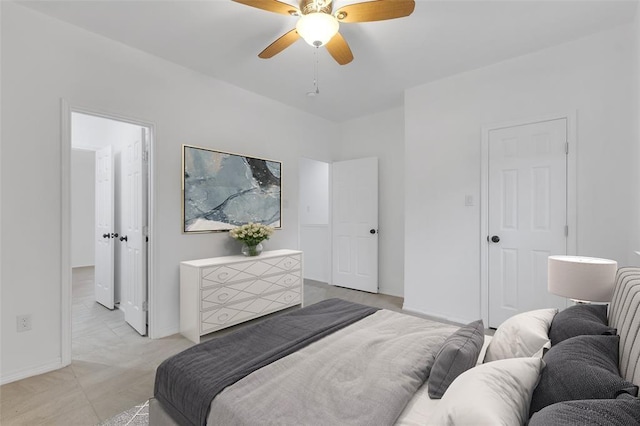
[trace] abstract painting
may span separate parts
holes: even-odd
[[[183,233],[227,231],[237,226],[251,222],[265,224],[277,228],[281,228],[281,162],[257,158],[186,145],[182,146],[183,179],[182,183],[183,197]]]

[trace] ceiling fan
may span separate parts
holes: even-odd
[[[408,16],[412,13],[415,7],[415,0],[377,0],[346,5],[342,7],[333,13],[333,0],[301,0],[299,8],[277,0],[232,0],[238,3],[280,14],[299,17],[296,27],[279,38],[262,51],[258,56],[264,59],[273,57],[302,37],[309,44],[316,47],[325,45],[331,56],[341,65],[349,64],[353,59],[353,55],[349,46],[346,41],[338,31],[340,22],[347,23],[359,23],[393,19]]]

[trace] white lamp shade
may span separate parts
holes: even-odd
[[[580,301],[603,302],[611,301],[617,269],[617,262],[613,260],[578,256],[549,256],[548,261],[548,291],[554,294]]]
[[[338,31],[339,29],[339,24],[336,18],[329,14],[318,12],[314,12],[302,16],[298,21],[296,25],[296,29],[299,35],[309,44],[316,47],[319,47],[329,42]]]

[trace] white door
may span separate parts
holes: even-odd
[[[553,307],[566,308],[566,300],[551,294],[547,291],[547,259],[549,255],[565,254],[567,247],[567,119],[558,119],[493,130],[489,134],[488,228],[489,312],[489,327],[495,327],[514,314],[534,309]]]
[[[123,295],[121,305],[125,313],[125,321],[143,336],[147,334],[147,314],[146,310],[147,294],[147,244],[146,240],[147,218],[147,190],[146,135],[147,129],[142,128],[140,138],[127,144],[123,153],[122,169],[123,181],[123,202],[124,220],[120,241],[123,245],[124,257],[122,291]]]
[[[332,164],[332,285],[350,288],[374,293],[378,293],[378,158],[366,158],[354,160],[336,162]]]
[[[114,241],[115,237],[114,230],[114,177],[113,158],[111,145],[96,151],[95,185],[95,297],[97,302],[110,309],[114,309]]]

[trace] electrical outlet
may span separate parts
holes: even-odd
[[[20,332],[28,331],[32,329],[32,318],[31,314],[28,314],[24,315],[19,315],[15,318],[17,318],[17,331]]]

